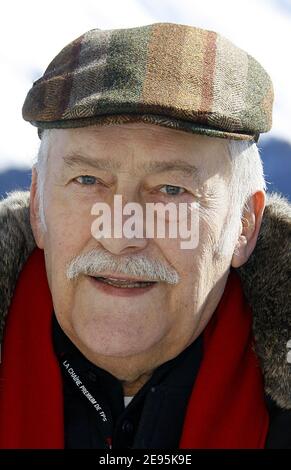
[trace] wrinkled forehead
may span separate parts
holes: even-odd
[[[73,165],[89,163],[97,164],[105,170],[119,172],[128,169],[138,173],[144,170],[152,173],[164,171],[183,171],[187,173],[210,175],[217,174],[224,176],[230,175],[231,163],[228,143],[227,139],[210,137],[167,128],[151,124],[137,123],[130,124],[99,126],[92,126],[74,129],[53,129],[43,135],[43,144],[48,146],[47,152],[54,165]]]

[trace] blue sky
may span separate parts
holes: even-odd
[[[0,97],[2,108],[0,119],[1,130],[0,149],[0,171],[10,166],[19,167],[27,167],[31,166],[39,144],[36,129],[22,120],[21,109],[27,92],[33,83],[42,73],[51,60],[68,42],[88,30],[94,28],[109,29],[119,27],[130,27],[162,21],[182,23],[218,31],[240,47],[246,50],[261,62],[273,79],[275,90],[275,103],[273,121],[273,129],[268,136],[282,138],[291,142],[291,89],[290,85],[291,63],[289,49],[291,42],[291,0],[122,0],[51,0],[47,3],[36,0],[12,0],[2,2],[0,25],[0,48],[1,78]]]

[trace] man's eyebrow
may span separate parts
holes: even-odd
[[[64,156],[63,161],[65,165],[71,167],[78,166],[80,167],[85,165],[92,167],[96,169],[107,171],[112,170],[119,170],[121,165],[120,166],[120,162],[115,162],[111,160],[99,158],[93,158],[83,155],[76,153],[72,153]]]
[[[184,175],[192,177],[197,177],[198,173],[197,167],[189,163],[182,160],[176,160],[172,161],[161,161],[149,162],[144,165],[145,170],[152,173],[155,172],[178,171],[184,173]]]
[[[113,170],[116,171],[121,170],[121,162],[117,162],[109,159],[96,158],[92,158],[81,154],[76,153],[72,153],[64,156],[63,161],[65,165],[70,167],[79,166],[84,166],[84,165],[92,167],[96,169],[107,171]],[[198,173],[197,167],[189,163],[182,160],[176,160],[172,161],[161,161],[147,162],[140,165],[147,173],[160,173],[169,171],[173,171],[180,172],[189,177],[197,177]]]

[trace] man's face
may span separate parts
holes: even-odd
[[[214,311],[222,295],[231,261],[231,256],[220,256],[217,249],[229,213],[228,187],[230,179],[231,165],[225,140],[196,135],[148,124],[130,124],[118,126],[93,127],[51,131],[44,194],[45,218],[47,229],[37,244],[44,248],[47,273],[56,315],[62,328],[85,355],[90,359],[103,364],[106,358],[130,359],[147,357],[156,366],[175,356],[194,340],[203,329]],[[118,194],[122,196],[123,204],[134,201],[144,207],[148,203],[199,203],[199,237],[197,248],[181,249],[181,238],[113,238],[95,239],[91,232],[91,226],[96,217],[90,213],[95,202],[105,202],[113,209],[114,197]],[[129,256],[136,258],[143,256],[151,261],[158,260],[161,264],[177,273],[179,277],[179,283],[156,282],[147,288],[125,288],[110,286],[84,274],[71,281],[67,276],[67,268],[72,259],[95,249],[101,250],[119,260]],[[103,277],[117,277],[114,273],[106,272]],[[127,280],[129,276],[119,274],[119,278]]]

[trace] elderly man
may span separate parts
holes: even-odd
[[[0,444],[2,448],[250,448],[291,447],[291,367],[288,352],[291,335],[290,306],[290,206],[277,194],[265,201],[265,181],[256,143],[260,133],[270,130],[273,94],[270,78],[256,60],[218,34],[188,26],[164,23],[129,29],[89,31],[62,49],[28,93],[23,109],[23,118],[37,127],[41,141],[37,162],[33,168],[30,194],[16,193],[1,202],[0,276],[1,322],[3,333],[0,408]],[[153,230],[149,231],[148,209],[154,207]],[[164,229],[162,235],[156,231],[158,221]],[[132,211],[140,214],[132,223]],[[186,242],[190,227],[191,244]]]

